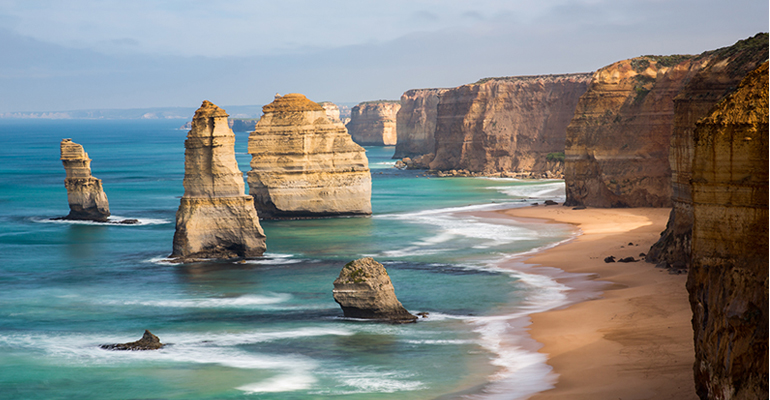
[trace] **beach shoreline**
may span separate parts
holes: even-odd
[[[547,275],[571,288],[569,305],[530,315],[531,324],[528,329],[531,338],[543,346],[538,351],[548,357],[547,363],[558,377],[555,387],[532,396],[532,400],[569,399],[697,399],[693,382],[692,367],[694,359],[690,307],[685,286],[686,275],[674,275],[647,262],[617,263],[604,263],[607,256],[640,258],[640,253],[646,253],[665,228],[670,209],[657,208],[572,210],[561,206],[533,206],[498,211],[506,216],[517,219],[533,219],[576,225],[582,233],[573,240],[536,253],[504,262],[500,267]]]

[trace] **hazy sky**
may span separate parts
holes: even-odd
[[[454,87],[486,77],[593,71],[615,61],[646,54],[694,54],[725,46],[768,29],[768,1],[764,0],[472,0],[307,1],[209,0],[49,0],[0,0],[0,89],[0,112],[68,110],[90,108],[133,108],[157,106],[197,106],[205,98],[221,105],[266,104],[277,93],[301,92],[316,101],[355,102],[378,99],[398,99],[406,89],[429,87]]]

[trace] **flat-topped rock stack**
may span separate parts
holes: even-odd
[[[176,215],[176,226],[172,256],[181,259],[254,257],[261,256],[265,250],[265,237],[256,214],[251,196],[245,194],[243,174],[238,167],[234,152],[235,137],[228,125],[228,114],[222,109],[207,100],[196,112],[185,142],[185,171],[184,184],[185,192]]]
[[[347,215],[371,215],[371,178],[365,150],[353,142],[345,127],[341,123],[329,119],[323,107],[300,94],[288,94],[284,96],[277,95],[273,102],[263,107],[263,115],[256,125],[255,131],[250,134],[248,150],[252,157],[251,165],[252,169],[248,174],[249,190],[260,218],[302,218]]]
[[[341,307],[345,316],[350,318],[373,319],[402,323],[416,322],[417,317],[408,312],[397,299],[392,282],[384,266],[373,259],[368,257],[353,261],[345,265],[338,277],[334,282],[333,296],[335,300]]]
[[[108,200],[103,190],[101,180],[92,176],[90,166],[91,160],[81,145],[71,141],[71,139],[63,139],[60,144],[61,160],[66,171],[65,186],[67,190],[70,213],[62,219],[75,220],[88,220],[106,222],[110,214]]]
[[[350,121],[346,126],[350,134],[353,141],[363,146],[383,146],[396,145],[397,141],[397,114],[401,106],[399,101],[393,101],[382,100],[378,101],[373,101],[363,102],[352,108]]]

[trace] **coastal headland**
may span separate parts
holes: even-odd
[[[530,272],[547,267],[558,268],[566,273],[553,277],[572,288],[568,296],[590,300],[574,303],[566,307],[531,315],[530,337],[544,346],[539,351],[548,355],[548,363],[559,378],[554,388],[533,396],[532,400],[569,399],[698,399],[692,377],[693,349],[690,305],[685,284],[687,275],[679,275],[645,262],[619,263],[604,263],[607,256],[639,258],[658,238],[666,223],[670,210],[663,208],[597,209],[572,210],[568,208],[536,206],[503,211],[509,217],[544,219],[554,222],[576,225],[582,233],[575,240],[540,252],[522,261],[534,268]],[[516,259],[509,267],[522,262]],[[580,274],[588,281],[576,279]]]

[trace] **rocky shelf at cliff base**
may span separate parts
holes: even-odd
[[[397,125],[396,127],[397,113],[401,107],[399,101],[391,101],[381,100],[375,101],[363,102],[353,107],[351,111],[351,118],[346,127],[353,141],[358,144],[364,146],[387,146],[397,144]]]
[[[260,218],[307,218],[349,215],[371,215],[371,178],[365,151],[362,147],[354,143],[343,125],[328,118],[323,107],[300,94],[288,94],[284,96],[276,96],[275,101],[263,107],[263,115],[249,137],[248,151],[252,156],[251,169],[248,173],[249,192],[254,197],[255,205]]]
[[[103,190],[101,180],[92,176],[90,166],[91,160],[81,145],[73,142],[69,139],[63,139],[60,144],[61,159],[66,173],[65,183],[70,210],[69,215],[60,219],[71,220],[86,220],[102,222],[107,222],[110,212],[107,197]]]
[[[367,257],[350,262],[344,266],[334,284],[333,295],[334,299],[341,307],[345,316],[351,318],[372,319],[403,323],[415,322],[418,318],[407,311],[396,297],[394,288],[390,278],[384,266],[373,259]]]
[[[252,197],[245,194],[243,175],[238,167],[234,150],[235,137],[228,125],[226,112],[209,101],[204,101],[201,107],[196,111],[191,128],[185,141],[185,174],[183,183],[185,190],[176,215],[176,226],[171,257],[183,261],[214,258],[221,259],[259,257],[266,249],[264,233],[259,223]]]

